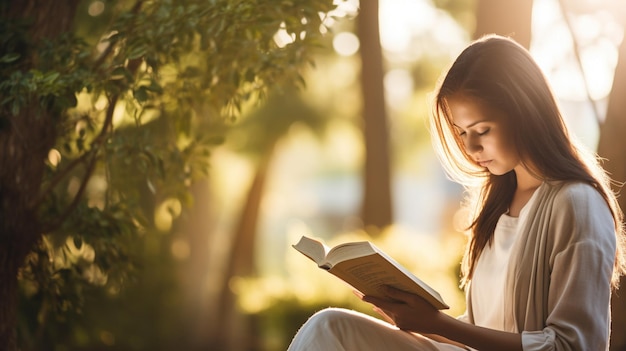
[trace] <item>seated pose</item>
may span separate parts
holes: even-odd
[[[610,331],[610,297],[625,269],[622,214],[610,185],[610,180],[593,153],[586,151],[569,135],[552,92],[540,69],[526,49],[506,37],[491,35],[475,41],[464,50],[449,69],[437,92],[431,122],[433,143],[443,165],[450,177],[466,187],[468,197],[464,204],[473,214],[468,229],[470,237],[462,265],[462,285],[466,292],[466,314],[454,318],[434,308],[418,296],[388,287],[383,289],[389,300],[364,295],[363,300],[373,305],[383,320],[345,309],[329,308],[314,314],[300,329],[292,341],[289,350],[486,350],[608,350]]]

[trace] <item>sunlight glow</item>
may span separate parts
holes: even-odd
[[[166,232],[170,230],[172,226],[174,219],[178,217],[182,210],[182,205],[180,201],[176,198],[168,198],[159,205],[155,210],[154,220],[155,222],[155,226],[158,230],[162,232]]]
[[[61,158],[61,153],[56,149],[51,149],[48,154],[48,160],[51,166],[55,167],[60,163],[62,156]]]
[[[398,108],[406,105],[412,96],[414,87],[413,80],[410,72],[404,69],[394,69],[387,72],[384,77],[384,85],[388,104],[393,107]]]
[[[73,176],[69,181],[67,187],[67,193],[70,197],[74,197],[77,193],[80,187],[81,182],[79,178],[75,176]]]
[[[535,2],[533,9],[533,39],[531,45],[531,51],[546,74],[553,86],[557,95],[564,99],[575,100],[585,100],[588,87],[590,96],[595,100],[602,100],[610,93],[615,66],[617,62],[617,46],[621,40],[623,30],[614,17],[605,12],[601,12],[590,14],[570,14],[568,18],[572,27],[580,53],[582,72],[576,58],[572,36],[563,17],[557,0],[543,0]]]
[[[325,149],[326,154],[324,157],[332,164],[342,165],[345,167],[357,167],[363,159],[365,152],[361,143],[360,131],[351,124],[341,121],[332,121],[328,130],[326,138]]]
[[[256,279],[237,277],[232,278],[229,284],[230,289],[239,296],[238,302],[241,308],[248,313],[258,313],[265,309],[269,308],[276,297],[282,296],[288,293],[288,288],[285,283],[285,280],[275,276],[272,276],[261,279]]]
[[[394,52],[404,52],[410,49],[412,37],[428,31],[432,28],[437,18],[436,11],[429,1],[421,0],[417,1],[413,0],[383,0],[380,4],[379,12],[381,33],[381,43],[384,49]]]
[[[180,238],[174,240],[171,245],[171,252],[174,258],[181,261],[186,259],[189,258],[190,254],[190,248],[189,244],[187,240],[181,239]]]
[[[92,2],[88,8],[88,14],[93,17],[95,17],[100,15],[104,12],[105,6],[104,2],[97,0],[99,1],[96,1]]]
[[[597,100],[606,97],[611,91],[614,72],[613,70],[617,63],[618,55],[615,46],[605,40],[597,42],[593,45],[587,47],[585,51],[581,53],[582,66],[590,89],[591,97]]]
[[[360,43],[358,37],[354,33],[350,32],[342,32],[334,36],[333,41],[333,48],[339,55],[344,56],[350,56],[356,53],[360,47]]]
[[[543,70],[555,93],[564,112],[564,117],[573,134],[580,138],[583,143],[592,149],[596,147],[599,136],[599,120],[603,119],[606,113],[607,99],[612,87],[614,74],[618,56],[617,50],[623,36],[623,25],[618,22],[619,15],[612,13],[598,5],[589,4],[584,9],[570,12],[564,17],[558,0],[535,0],[533,8],[532,39],[530,51]],[[573,33],[571,33],[566,20],[568,20]],[[572,41],[572,34],[576,41]]]
[[[336,23],[338,18],[353,18],[357,16],[359,9],[359,0],[334,0],[332,5],[335,5],[335,8],[327,13],[321,12],[318,13],[322,22],[320,26],[320,33],[325,34],[328,32],[328,28],[332,27]]]
[[[126,115],[126,102],[124,101],[118,101],[114,109],[113,116],[113,125],[119,125],[124,119]]]
[[[94,264],[92,264],[82,269],[82,276],[85,280],[94,285],[101,286],[105,285],[108,280],[108,276],[104,273],[100,267]]]
[[[84,134],[87,127],[87,122],[83,119],[79,120],[78,120],[75,125],[75,131],[77,135],[81,136]]]
[[[98,208],[102,210],[106,204],[105,198],[105,194],[109,184],[106,177],[102,175],[98,174],[94,174],[90,179],[87,185],[86,191],[88,200],[88,206]]]
[[[109,331],[103,330],[99,332],[100,339],[104,345],[109,346],[114,346],[115,344],[115,335]]]
[[[359,4],[359,0],[334,0],[332,4],[336,5],[336,8],[328,13],[328,17],[352,17],[358,15]]]
[[[287,32],[285,22],[281,23],[280,28],[275,34],[273,38],[273,39],[275,43],[279,48],[283,48],[288,45],[294,42],[295,40],[295,34],[290,34]]]
[[[70,260],[74,263],[81,259],[89,262],[93,262],[95,257],[95,252],[92,246],[88,244],[81,241],[79,246],[77,246],[75,241],[73,237],[67,237],[66,242],[66,246],[68,250],[71,255]]]
[[[414,61],[427,54],[434,55],[442,53],[451,56],[456,55],[467,42],[467,34],[461,27],[447,12],[438,9],[433,5],[431,0],[381,0],[379,10],[381,45],[389,54],[392,60],[404,59]]]
[[[97,100],[94,104],[94,108],[99,111],[103,111],[108,105],[108,100],[106,96],[106,95],[103,94],[99,96]]]

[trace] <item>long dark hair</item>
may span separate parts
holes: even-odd
[[[535,176],[546,181],[553,180],[580,181],[591,185],[602,195],[611,210],[615,223],[618,246],[618,253],[612,283],[616,287],[620,277],[626,270],[626,263],[622,254],[624,245],[623,234],[623,214],[611,189],[610,179],[600,165],[597,157],[583,147],[569,134],[551,89],[541,70],[526,49],[509,38],[493,35],[488,35],[474,42],[461,53],[445,76],[437,93],[431,123],[435,148],[449,176],[470,189],[480,189],[474,200],[470,226],[470,239],[463,263],[463,285],[471,280],[476,263],[483,249],[492,242],[495,227],[500,216],[506,212],[516,188],[516,179],[513,171],[503,175],[493,175],[477,165],[465,151],[462,141],[454,131],[452,118],[447,102],[454,97],[471,98],[500,112],[512,133],[513,141],[522,162],[529,161],[525,165]]]

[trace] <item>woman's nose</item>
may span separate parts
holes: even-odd
[[[473,134],[468,134],[464,141],[465,147],[467,152],[470,154],[482,151],[482,145],[480,144],[478,136],[477,136],[472,133]]]

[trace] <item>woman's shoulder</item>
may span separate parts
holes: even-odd
[[[599,191],[593,185],[583,182],[551,182],[546,184],[547,193],[552,193],[552,204],[549,216],[552,228],[554,229],[552,237],[554,242],[568,245],[573,242],[592,241],[597,244],[604,243],[608,249],[614,248],[615,232],[614,222],[610,208]]]
[[[580,181],[551,181],[544,184],[548,188],[548,192],[553,194],[555,203],[559,205],[564,205],[568,204],[577,205],[595,205],[598,203],[605,203],[605,201],[600,192],[600,191],[590,184]]]
[[[545,194],[552,194],[546,198],[551,198],[552,204],[552,213],[558,215],[554,218],[561,218],[573,225],[581,225],[582,222],[586,223],[603,222],[612,222],[612,215],[609,207],[599,190],[590,184],[584,182],[572,181],[561,181],[559,182],[548,182],[545,184],[547,188]]]

